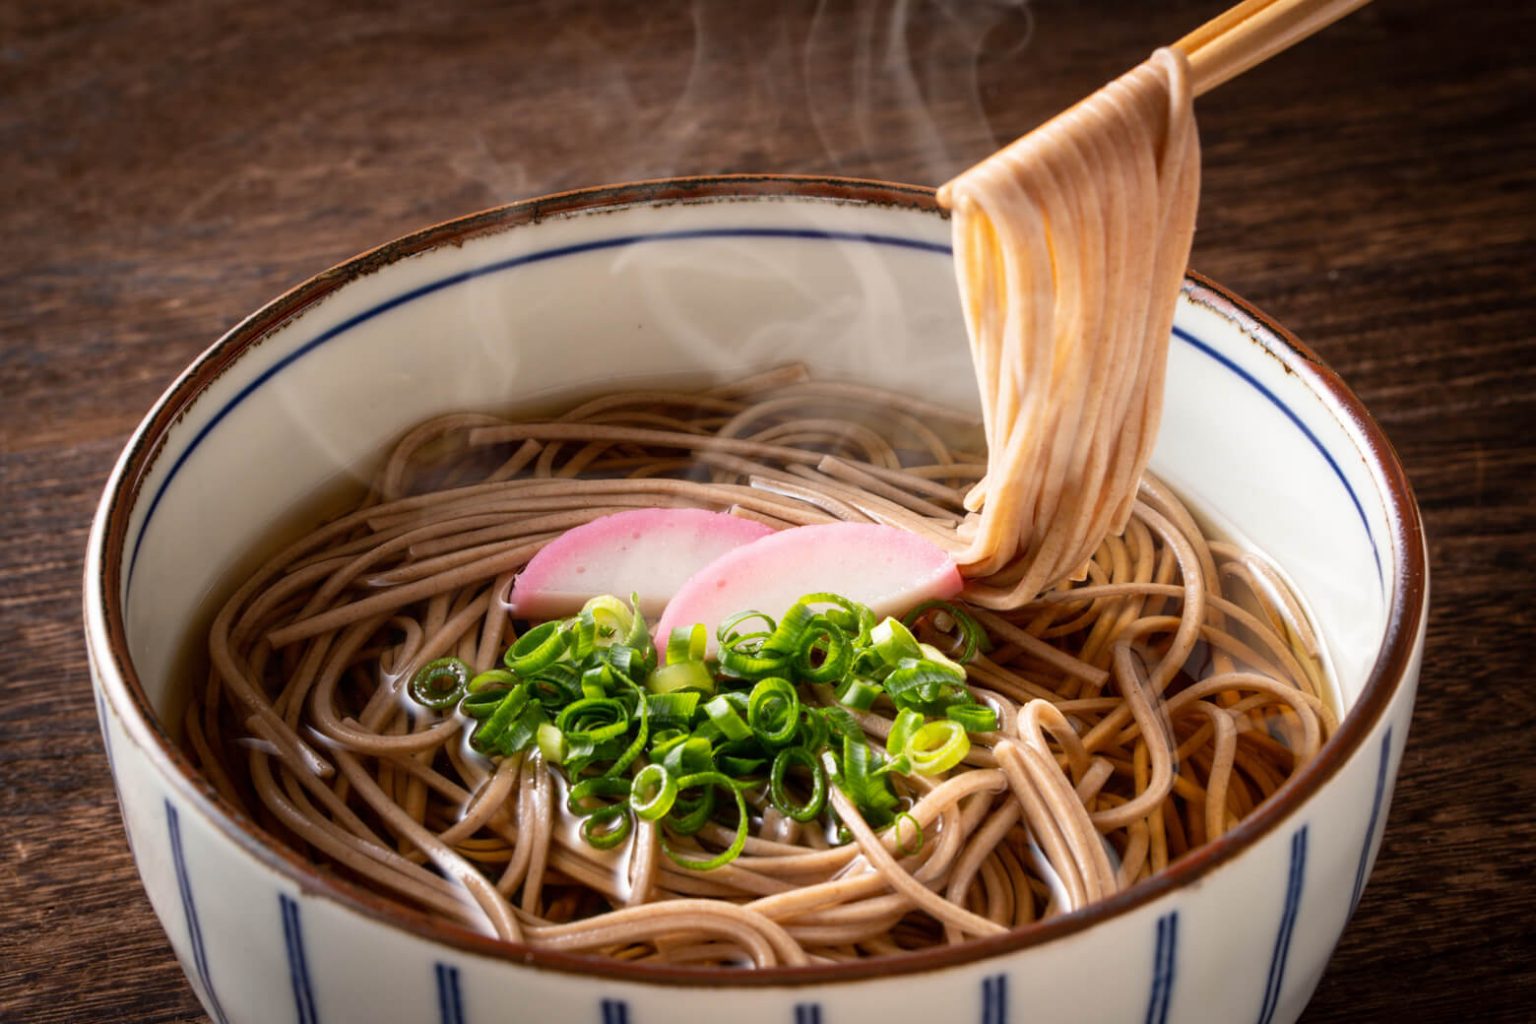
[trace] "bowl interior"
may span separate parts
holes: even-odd
[[[119,581],[127,649],[150,702],[161,715],[174,718],[189,635],[200,631],[234,571],[271,546],[274,528],[346,476],[363,474],[389,441],[418,420],[453,409],[496,410],[546,404],[554,397],[662,380],[724,380],[790,361],[804,361],[816,377],[863,381],[969,409],[977,402],[949,252],[949,226],[922,192],[890,192],[885,203],[822,195],[716,195],[660,201],[642,191],[558,214],[509,210],[456,233],[440,231],[381,251],[351,270],[299,290],[210,350],[175,387],[138,443],[153,452],[130,488]],[[1396,571],[1388,536],[1391,510],[1358,427],[1299,354],[1213,289],[1191,281],[1179,308],[1170,359],[1164,419],[1153,467],[1217,527],[1269,553],[1298,587],[1319,625],[1344,708],[1356,700],[1382,645]]]

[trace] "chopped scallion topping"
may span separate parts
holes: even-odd
[[[877,620],[868,608],[831,593],[802,597],[778,621],[758,611],[746,610],[718,625],[716,657],[706,657],[708,633],[703,624],[672,632],[661,666],[637,605],[608,595],[591,599],[575,617],[535,625],[510,644],[501,667],[473,676],[460,660],[446,657],[427,665],[410,681],[410,696],[427,707],[457,710],[475,723],[468,742],[483,755],[508,757],[533,748],[567,779],[567,811],[581,819],[580,835],[594,848],[609,849],[627,840],[637,818],[658,825],[664,853],[684,869],[706,871],[729,863],[741,853],[753,825],[747,796],[802,824],[819,820],[844,834],[827,798],[829,785],[837,785],[875,828],[894,827],[902,856],[920,851],[924,835],[893,782],[905,774],[939,775],[957,766],[971,749],[967,733],[996,730],[997,715],[970,696],[963,665],[986,639],[965,611],[947,602],[929,602],[902,620]],[[697,834],[711,821],[734,831],[726,848],[706,852],[676,839]],[[896,714],[882,751],[863,730],[860,713],[891,714]],[[836,702],[827,705],[811,686],[830,686]]]
[[[465,694],[469,679],[469,666],[459,658],[447,657],[430,662],[416,672],[409,685],[409,693],[415,701],[429,708],[440,710],[451,708],[461,700]]]

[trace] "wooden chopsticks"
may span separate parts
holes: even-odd
[[[1198,96],[1291,46],[1362,6],[1370,0],[1243,0],[1179,40],[1173,47],[1184,53],[1189,62],[1193,94]]]

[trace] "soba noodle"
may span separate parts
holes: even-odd
[[[1169,331],[1191,244],[1199,190],[1199,152],[1185,57],[1165,48],[1146,63],[955,179],[940,191],[940,200],[952,206],[956,265],[986,423],[988,472],[966,497],[966,508],[980,513],[964,526],[971,544],[958,556],[967,575],[995,577],[971,590],[971,599],[991,607],[1015,607],[1053,582],[1076,573],[1106,535],[1125,527],[1157,434]],[[999,573],[1011,561],[1020,567],[1015,578]]]
[[[535,947],[675,963],[790,964],[890,954],[989,934],[1081,907],[1153,874],[1183,853],[1227,831],[1312,755],[1333,726],[1310,628],[1274,570],[1254,553],[1204,537],[1187,508],[1154,478],[1144,480],[1125,530],[1093,553],[1081,584],[1053,588],[1011,610],[973,609],[992,646],[967,665],[969,693],[998,716],[997,732],[976,734],[964,764],[939,776],[894,776],[908,816],[874,829],[836,786],[828,792],[848,842],[819,822],[800,825],[751,792],[751,833],[739,858],[712,871],[685,870],[659,851],[664,825],[640,820],[624,845],[599,851],[584,841],[565,805],[571,781],[532,748],[511,758],[484,758],[465,741],[472,721],[456,710],[431,711],[402,697],[403,684],[431,660],[455,654],[479,673],[495,666],[514,635],[505,599],[516,570],[560,531],[620,509],[697,505],[784,527],[843,520],[892,524],[952,544],[966,494],[984,470],[978,430],[956,414],[855,385],[804,380],[793,369],[703,392],[642,391],[602,396],[538,423],[454,414],[420,425],[399,441],[359,506],[277,553],[237,589],[211,627],[209,677],[186,715],[187,742],[224,796],[331,871],[435,916]],[[892,707],[851,712],[878,753],[892,726]],[[731,824],[713,821],[680,848],[712,853],[731,842]],[[802,688],[809,703],[836,703],[825,689]]]
[[[601,396],[540,422],[456,413],[420,425],[400,440],[356,507],[268,559],[227,601],[210,630],[210,669],[185,718],[187,742],[221,794],[328,870],[428,914],[533,947],[680,964],[798,964],[887,955],[994,934],[1105,899],[1230,830],[1312,756],[1334,728],[1314,635],[1278,573],[1255,553],[1206,537],[1180,499],[1145,471],[1158,420],[1167,337],[1193,228],[1199,157],[1183,57],[1161,50],[1148,63],[947,186],[940,199],[953,205],[958,273],[982,399],[982,422],[855,384],[812,381],[793,368],[701,391],[639,391]],[[636,815],[597,839],[571,807],[583,772],[547,762],[543,740],[497,757],[475,748],[465,701],[435,710],[403,695],[419,671],[446,656],[488,673],[517,636],[506,598],[515,575],[540,548],[573,527],[624,509],[678,506],[726,511],[778,529],[846,520],[910,530],[951,552],[968,578],[964,601],[915,620],[922,639],[965,661],[963,688],[985,721],[953,768],[886,776],[901,813],[873,824],[840,781],[827,787],[827,810],[797,821],[757,777],[731,789],[743,811],[704,811],[695,830]],[[847,716],[845,739],[880,764],[902,720],[888,698],[844,708],[828,686],[799,685],[802,702]],[[971,616],[989,641],[974,657],[958,653]],[[605,787],[639,788],[621,771]]]

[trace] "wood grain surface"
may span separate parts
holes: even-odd
[[[87,527],[108,470],[131,429],[183,365],[247,312],[330,263],[424,224],[563,187],[669,174],[739,171],[830,172],[936,184],[1218,11],[1220,0],[1036,0],[1024,11],[1000,0],[766,2],[197,2],[193,0],[0,2],[0,850],[0,1021],[148,1022],[204,1019],[136,880],[101,750],[81,643],[79,580]],[[1498,0],[1381,0],[1309,42],[1200,100],[1206,174],[1193,265],[1276,315],[1345,376],[1379,418],[1407,466],[1428,520],[1434,596],[1420,695],[1381,858],[1306,1022],[1536,1020],[1536,886],[1533,875],[1536,691],[1536,333],[1533,329],[1536,5]]]

